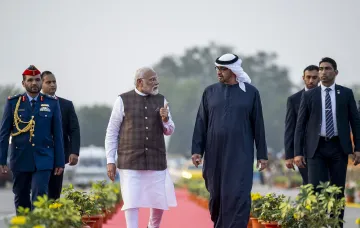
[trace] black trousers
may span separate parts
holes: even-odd
[[[63,171],[61,175],[54,175],[54,170],[53,170],[50,177],[48,188],[48,195],[49,199],[53,199],[54,200],[59,199],[61,194],[63,181]]]
[[[347,167],[348,159],[348,155],[344,153],[342,148],[340,142],[339,138],[335,136],[331,139],[326,141],[324,137],[320,137],[319,143],[313,158],[307,158],[308,163],[309,181],[315,187],[320,184],[320,181],[325,182],[330,181],[330,183],[342,188],[342,193],[337,197],[344,197],[344,193],[346,178]],[[343,219],[344,215],[344,211],[343,210],[339,218]]]
[[[309,183],[308,173],[308,169],[307,165],[303,168],[299,168],[299,171],[303,181],[303,183],[301,184],[305,185]],[[306,162],[307,164],[307,161]]]
[[[50,175],[51,170],[38,170],[34,172],[23,172],[13,171],[13,193],[15,194],[14,201],[16,212],[18,215],[17,209],[21,206],[25,208],[33,209],[33,204],[37,199],[38,196],[42,196],[48,194],[48,186]],[[31,199],[30,197],[31,194]]]

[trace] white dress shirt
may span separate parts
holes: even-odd
[[[326,137],[326,122],[325,105],[326,93],[325,89],[328,88],[332,89],[330,90],[329,93],[331,100],[332,111],[334,124],[334,136],[337,136],[338,134],[337,122],[336,115],[336,104],[335,83],[329,87],[325,87],[325,86],[321,84],[322,112],[322,119],[320,136]]]
[[[121,96],[118,96],[114,104],[106,132],[105,143],[105,147],[106,153],[107,163],[115,163],[119,140],[118,138],[121,124],[126,113],[124,111],[124,105]],[[169,114],[168,113],[169,118],[167,123],[163,122],[163,131],[164,135],[170,135],[174,132],[175,128],[174,122],[172,120],[169,108],[168,106]],[[142,96],[147,96],[146,94],[142,93],[135,88],[136,93]],[[164,98],[164,107],[168,102]]]

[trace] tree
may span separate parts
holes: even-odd
[[[79,121],[80,128],[81,134],[81,146],[87,146],[92,145],[96,146],[103,147],[105,138],[107,125],[111,114],[111,107],[104,105],[95,105],[93,106],[83,106],[77,109],[77,113]]]
[[[2,117],[5,105],[8,97],[11,96],[18,94],[22,92],[23,91],[14,85],[0,85],[0,109],[1,117]]]
[[[154,67],[160,76],[161,90],[170,102],[171,113],[175,122],[176,128],[174,135],[170,138],[169,152],[190,155],[189,153],[195,118],[203,91],[208,85],[217,82],[216,73],[214,66],[215,59],[225,53],[234,53],[233,48],[228,46],[222,46],[211,43],[207,46],[203,47],[193,47],[186,49],[184,54],[180,56],[164,56]],[[286,100],[293,86],[289,80],[287,69],[277,66],[274,62],[276,59],[276,54],[262,52],[258,52],[255,56],[243,56],[239,55],[243,61],[243,68],[248,73],[252,80],[252,84],[256,86],[260,92],[262,100],[268,146],[278,150],[283,149],[283,140],[284,122],[286,106]]]

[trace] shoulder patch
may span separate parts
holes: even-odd
[[[16,94],[18,95],[9,96],[8,99],[9,100],[11,100],[19,97],[23,94]]]

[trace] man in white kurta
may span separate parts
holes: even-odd
[[[115,179],[116,165],[115,157],[118,153],[117,166],[119,168],[121,191],[124,203],[122,210],[125,210],[125,215],[127,228],[138,228],[138,214],[139,208],[150,208],[150,216],[148,228],[156,228],[160,227],[163,210],[167,210],[171,207],[175,207],[177,204],[175,196],[174,186],[166,166],[166,154],[164,140],[164,135],[170,135],[174,132],[175,126],[171,116],[167,101],[158,91],[159,86],[157,73],[152,69],[147,67],[143,67],[136,72],[135,79],[135,89],[118,96],[113,107],[106,134],[105,143],[107,162],[108,175],[111,180]]]

